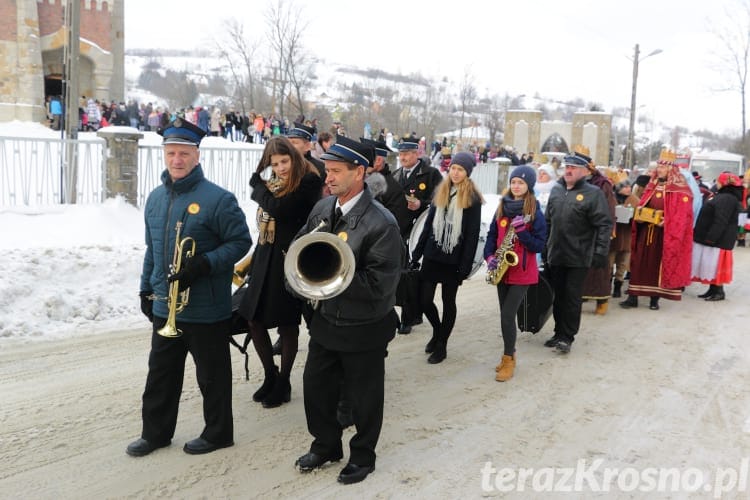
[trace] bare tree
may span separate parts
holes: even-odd
[[[217,51],[220,57],[225,60],[228,65],[234,81],[243,116],[246,112],[245,104],[247,103],[250,109],[256,108],[256,68],[258,67],[255,55],[261,42],[257,40],[250,40],[245,36],[244,27],[237,19],[226,19],[223,23],[224,38],[215,42]]]
[[[477,90],[473,83],[473,78],[470,66],[467,66],[464,71],[463,79],[459,89],[460,115],[459,140],[463,139],[462,138],[465,121],[465,116],[468,110],[475,101],[477,97]]]
[[[268,6],[265,16],[271,44],[273,65],[273,99],[278,108],[279,116],[284,117],[284,103],[287,96],[287,90],[290,86],[295,92],[294,100],[301,114],[304,114],[304,101],[302,95],[302,91],[309,86],[312,79],[312,71],[309,64],[305,64],[305,54],[302,42],[302,36],[308,25],[301,16],[302,8],[295,5],[294,0],[276,0]]]
[[[717,68],[723,75],[728,75],[726,87],[718,90],[738,92],[741,100],[741,135],[743,147],[743,153],[747,153],[746,148],[746,92],[748,73],[750,62],[750,0],[738,0],[735,8],[726,8],[723,22],[721,26],[713,26],[712,31],[720,43],[720,48],[717,57]]]

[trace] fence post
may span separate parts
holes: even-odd
[[[145,136],[136,129],[131,127],[119,126],[115,127],[106,127],[97,131],[97,136],[104,138],[107,144],[106,171],[106,197],[111,198],[118,194],[123,196],[128,203],[137,206],[138,177],[138,141]]]

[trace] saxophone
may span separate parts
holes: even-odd
[[[519,260],[518,255],[513,251],[514,241],[516,237],[514,226],[510,225],[500,245],[497,249],[494,256],[498,259],[498,267],[492,271],[488,269],[486,277],[486,282],[491,285],[496,286],[499,284],[509,267],[517,265]],[[528,215],[524,217],[524,223],[528,223],[530,218]]]

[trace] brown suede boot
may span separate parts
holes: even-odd
[[[515,353],[513,356],[503,355],[500,366],[496,374],[496,381],[503,382],[508,380],[513,377],[516,362]]]
[[[604,301],[602,302],[598,302],[595,310],[595,314],[598,315],[605,315],[608,309],[608,301]]]

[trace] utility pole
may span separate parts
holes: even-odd
[[[633,61],[633,69],[630,112],[628,135],[626,150],[625,168],[629,169],[633,167],[634,127],[635,119],[636,97],[639,57],[639,45],[636,43]]]
[[[65,134],[65,158],[64,163],[61,167],[61,203],[76,203],[77,193],[77,179],[78,153],[77,148],[79,113],[79,70],[80,40],[80,0],[68,0],[65,4],[65,22],[66,40],[64,48],[64,72]]]

